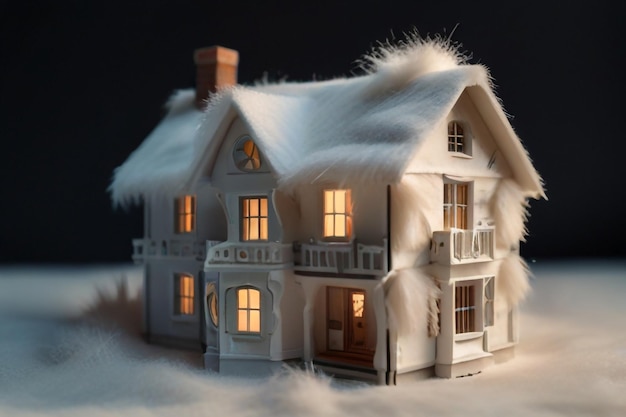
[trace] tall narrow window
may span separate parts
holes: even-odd
[[[208,283],[206,286],[206,308],[209,314],[210,320],[215,327],[218,327],[218,296],[216,287],[214,283]]]
[[[351,194],[350,190],[324,190],[324,238],[350,239],[352,232]]]
[[[242,241],[268,240],[268,199],[265,197],[253,197],[249,198],[241,198],[241,237]]]
[[[466,153],[467,151],[465,144],[465,137],[463,128],[461,124],[455,121],[448,123],[448,151],[453,152]]]
[[[476,305],[475,302],[475,286],[461,283],[457,283],[455,287],[455,313],[456,333],[458,334],[476,331],[475,320]]]
[[[494,326],[494,277],[489,277],[485,279],[484,292],[484,326]]]
[[[468,221],[468,184],[452,183],[446,183],[444,186],[444,201],[443,205],[444,223],[444,230],[449,230],[450,228],[467,229]]]
[[[237,329],[239,332],[258,333],[260,332],[261,322],[260,300],[261,298],[259,290],[252,288],[241,288],[237,290]]]
[[[174,309],[174,315],[194,315],[194,278],[192,275],[181,273],[175,274]]]
[[[196,205],[195,196],[191,195],[186,195],[180,197],[175,200],[175,229],[176,233],[187,233],[192,232],[195,228],[195,219]]]

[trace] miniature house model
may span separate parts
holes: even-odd
[[[369,63],[366,75],[319,82],[236,85],[238,52],[220,47],[196,50],[197,89],[177,91],[169,101],[166,117],[116,172],[110,189],[115,204],[144,203],[145,235],[133,241],[133,259],[145,266],[144,330],[150,342],[203,348],[205,368],[230,374],[268,374],[290,359],[333,374],[393,384],[408,378],[429,375],[452,377],[477,373],[496,360],[510,358],[518,339],[517,305],[528,288],[527,268],[519,256],[519,242],[525,237],[526,199],[544,197],[543,185],[491,88],[489,73],[483,66],[469,64],[446,42],[414,39],[401,47],[382,49],[366,59]]]

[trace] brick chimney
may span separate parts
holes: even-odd
[[[213,46],[195,50],[194,55],[194,60],[197,69],[196,86],[196,98],[195,103],[198,108],[204,108],[206,104],[205,100],[208,98],[209,92],[215,93],[219,88],[237,84],[237,69],[239,58],[238,51],[219,46]]]

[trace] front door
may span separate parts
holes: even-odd
[[[367,325],[365,312],[366,300],[365,291],[357,289],[333,287],[327,287],[327,342],[329,351],[341,352],[364,353],[367,349]]]

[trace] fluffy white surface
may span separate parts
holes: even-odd
[[[160,193],[169,193],[180,188],[184,183],[194,149],[193,142],[197,129],[204,114],[194,106],[195,90],[181,90],[174,93],[166,105],[168,112],[165,117],[143,142],[129,157],[126,162],[115,170],[112,182],[109,189],[114,204],[138,203],[142,195]]]
[[[438,202],[436,197],[440,189],[438,186],[441,182],[441,177],[434,175],[408,175],[403,177],[401,182],[395,185],[392,190],[392,200],[391,205],[393,212],[391,218],[391,244],[394,255],[393,260],[393,269],[411,268],[416,266],[430,263],[430,248],[432,232],[430,225],[424,211],[432,208],[433,204]],[[440,211],[438,206],[436,212]]]
[[[528,205],[526,197],[518,185],[511,179],[503,179],[499,184],[497,189],[492,198],[491,203],[491,212],[493,213],[496,224],[496,241],[498,246],[506,248],[518,247],[520,241],[525,241],[527,230],[525,224],[528,215],[527,210]]]
[[[392,270],[384,279],[382,284],[386,296],[385,300],[389,318],[390,325],[403,335],[414,334],[421,329],[428,329],[429,335],[436,336],[439,332],[439,326],[437,301],[440,297],[441,293],[433,278],[417,268]]]
[[[481,65],[466,65],[454,47],[443,41],[412,38],[400,46],[380,48],[364,60],[369,63],[369,74],[349,79],[343,78],[320,82],[270,84],[229,88],[212,97],[202,122],[187,98],[179,113],[172,110],[141,147],[116,171],[111,190],[114,202],[123,202],[145,193],[179,191],[185,179],[191,182],[183,186],[192,186],[197,169],[213,159],[220,146],[213,142],[221,139],[218,129],[232,108],[245,119],[264,156],[273,168],[281,187],[288,190],[298,184],[330,181],[334,183],[380,181],[391,183],[399,180],[413,154],[447,115],[464,89],[475,84],[485,91],[487,101],[502,118],[502,123],[508,124],[498,101],[492,90],[488,71]],[[502,141],[519,141],[508,125]],[[533,193],[541,192],[539,178],[528,161],[537,190]],[[516,149],[511,157],[528,159],[522,148]],[[446,167],[439,167],[440,174]],[[433,172],[430,167],[424,172]]]
[[[505,297],[509,306],[517,306],[528,294],[530,290],[529,276],[530,272],[526,263],[516,252],[511,252],[501,263],[498,274],[499,280],[496,288],[497,292],[496,297]]]
[[[314,377],[298,372],[286,373],[265,383],[252,379],[227,378],[201,371],[198,354],[146,345],[138,336],[136,326],[137,303],[132,297],[139,289],[139,269],[133,268],[86,269],[0,268],[0,416],[165,416],[196,415],[229,416],[381,416],[469,416],[623,416],[626,409],[626,304],[622,301],[626,290],[626,262],[604,262],[532,264],[534,274],[533,293],[522,307],[521,319],[522,335],[516,359],[489,368],[479,375],[451,380],[434,379],[395,387],[379,387]],[[118,283],[123,275],[127,277],[129,300],[117,294]]]

